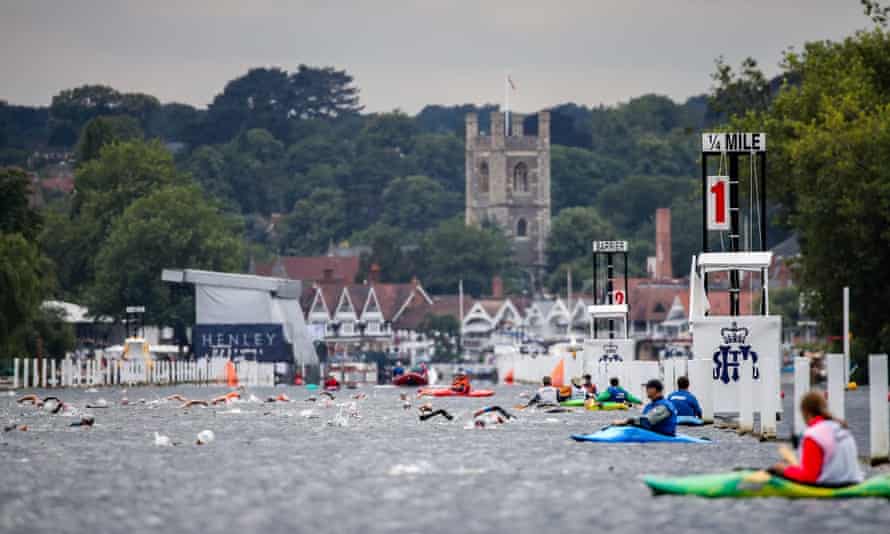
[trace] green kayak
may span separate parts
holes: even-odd
[[[691,495],[712,498],[740,498],[763,497],[807,498],[842,498],[875,497],[890,498],[890,474],[875,477],[856,485],[839,488],[822,487],[800,484],[760,471],[747,470],[720,474],[701,475],[673,478],[648,476],[643,479],[655,495],[669,494],[674,495]]]
[[[628,406],[624,403],[608,402],[604,402],[596,403],[590,400],[578,399],[573,399],[560,402],[560,405],[564,407],[585,407],[589,410],[597,411],[598,410],[627,410]]]

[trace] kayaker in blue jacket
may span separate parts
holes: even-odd
[[[635,404],[642,404],[642,402],[625,389],[619,385],[619,380],[616,376],[610,379],[610,386],[603,392],[596,396],[596,402],[603,402],[626,403]]]
[[[663,386],[660,380],[653,379],[646,383],[646,393],[650,403],[645,406],[641,416],[627,419],[614,421],[612,425],[621,426],[634,426],[672,437],[676,434],[677,418],[677,411],[673,404],[663,396]]]
[[[679,416],[692,416],[702,418],[702,411],[699,403],[696,397],[688,391],[689,385],[689,380],[686,376],[682,376],[677,379],[678,390],[667,396],[667,398],[675,407]]]
[[[393,378],[396,378],[400,376],[404,375],[405,371],[404,367],[402,365],[401,361],[397,361],[395,366],[393,369],[392,374]]]

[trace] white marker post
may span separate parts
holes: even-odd
[[[753,379],[751,375],[753,369],[747,360],[740,360],[738,369],[739,373],[739,378],[737,391],[739,396],[738,404],[739,408],[738,429],[738,433],[740,434],[753,432],[754,395],[755,395]]]
[[[780,385],[776,383],[780,379],[778,374],[773,372],[762,372],[758,384],[759,394],[760,416],[760,435],[761,439],[775,439],[777,435],[777,426],[776,415],[778,411],[777,407],[779,403],[779,399],[777,390],[780,391]]]
[[[33,366],[32,381],[33,387],[37,388],[40,385],[39,380],[39,359],[37,358],[32,359]]]
[[[845,415],[844,395],[846,383],[844,381],[845,376],[844,365],[845,356],[842,354],[827,354],[828,378],[828,400],[829,410],[833,416],[839,419],[844,419]]]
[[[802,397],[810,390],[810,362],[809,358],[803,357],[796,357],[794,361],[794,377],[793,404],[792,411],[794,414],[794,420],[793,433],[796,435],[802,435],[806,426],[799,408]]]
[[[702,419],[704,423],[713,423],[714,417],[714,386],[712,374],[712,362],[707,359],[698,359],[689,361],[690,389],[699,401],[702,411]]]
[[[870,446],[870,459],[872,465],[890,461],[890,422],[888,416],[888,358],[886,354],[869,356]]]
[[[843,344],[844,366],[844,388],[849,383],[850,379],[849,373],[850,371],[850,326],[849,322],[850,302],[849,286],[845,286],[843,289]]]
[[[41,358],[41,387],[46,388],[47,384],[47,361],[45,358]]]
[[[56,364],[56,359],[51,359],[50,362],[50,378],[49,382],[50,386],[54,387],[58,386],[58,382],[56,370],[57,365]]]
[[[13,389],[19,389],[19,358],[13,358]]]
[[[29,384],[28,382],[29,368],[29,363],[28,359],[23,358],[22,361],[23,364],[22,369],[22,380],[23,388],[28,388]]]

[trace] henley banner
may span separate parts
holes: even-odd
[[[194,326],[192,336],[193,346],[197,357],[220,357],[264,361],[270,362],[274,361],[293,362],[293,354],[291,345],[286,341],[281,324],[199,324]]]

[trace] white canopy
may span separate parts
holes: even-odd
[[[764,252],[712,252],[702,253],[698,255],[697,260],[698,268],[701,273],[706,273],[718,271],[734,270],[757,271],[768,268],[771,264],[772,258],[772,252],[766,251]]]

